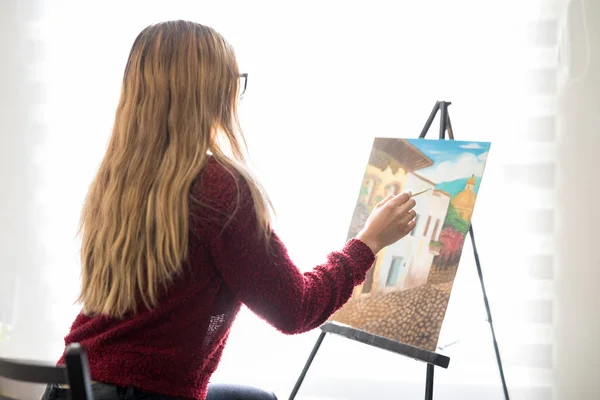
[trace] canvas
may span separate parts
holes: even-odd
[[[356,237],[375,205],[388,195],[410,191],[414,193],[427,189],[425,193],[415,196],[416,225],[412,232],[397,242],[379,252],[363,284],[355,288],[353,296],[345,306],[332,316],[332,320],[384,337],[431,351],[435,350],[467,233],[470,225],[488,154],[490,143],[443,140],[376,138],[373,144],[348,232],[348,239]]]

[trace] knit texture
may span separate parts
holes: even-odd
[[[274,232],[267,245],[257,236],[257,222],[248,186],[211,158],[192,187],[190,195],[190,231],[189,256],[183,271],[163,295],[158,306],[151,310],[143,310],[125,319],[115,319],[102,316],[87,317],[80,312],[65,339],[66,344],[79,343],[87,350],[92,380],[124,386],[133,386],[145,391],[170,396],[197,399],[205,399],[209,379],[217,367],[232,324],[242,304],[280,331],[286,334],[298,334],[318,327],[349,300],[354,287],[364,281],[366,273],[374,261],[373,252],[362,242],[353,238],[339,251],[330,253],[324,263],[305,273],[300,272],[288,255],[286,248]],[[57,363],[64,364],[64,355]]]

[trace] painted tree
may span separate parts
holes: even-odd
[[[439,241],[442,246],[440,254],[438,259],[440,260],[442,265],[452,265],[459,261],[465,237],[465,235],[453,228],[445,225],[440,234]]]
[[[450,203],[448,208],[447,215],[444,222],[443,228],[450,228],[464,235],[468,232],[469,226],[469,222],[462,218],[459,214],[455,207]]]

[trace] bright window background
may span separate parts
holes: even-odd
[[[225,1],[52,1],[39,1],[39,17],[29,28],[36,55],[30,70],[44,94],[35,115],[47,133],[36,149],[41,181],[36,194],[40,201],[40,241],[44,252],[40,300],[47,311],[44,342],[47,360],[54,360],[62,350],[62,339],[79,308],[72,306],[79,285],[78,242],[74,239],[83,198],[102,156],[111,126],[126,56],[137,33],[149,23],[178,18],[193,20],[216,28],[235,46],[242,70],[249,73],[248,89],[241,107],[241,120],[249,143],[252,160],[278,211],[276,227],[300,267],[306,271],[343,243],[372,139],[376,136],[417,137],[436,99],[453,101],[450,111],[456,139],[493,142],[473,221],[507,378],[514,398],[548,398],[552,369],[553,233],[555,149],[552,120],[555,105],[552,87],[556,65],[556,48],[551,29],[561,10],[550,1],[368,1],[243,2]],[[436,373],[440,399],[454,396],[495,399],[503,398],[471,247],[466,244],[439,344],[452,359],[450,369]],[[423,390],[425,365],[335,337],[327,338],[300,392],[307,396],[394,398]],[[252,384],[276,390],[283,399],[288,395],[316,338],[317,332],[286,338],[244,309],[234,326],[227,350],[214,380]],[[18,321],[23,321],[24,300],[32,290],[16,272],[14,324],[15,336],[0,351],[31,357],[20,345]],[[438,124],[434,124],[429,138],[436,138]]]

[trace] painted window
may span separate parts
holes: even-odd
[[[392,259],[391,263],[386,282],[386,287],[391,287],[396,286],[400,272],[403,266],[404,258],[395,255]]]
[[[432,236],[432,240],[437,240],[438,238],[439,230],[441,221],[439,220],[441,219],[436,219],[436,221],[433,230]]]
[[[385,193],[385,196],[383,197],[386,197],[390,195],[396,195],[400,193],[400,185],[396,183],[389,183],[391,184],[387,184],[384,189]]]
[[[364,178],[363,184],[361,190],[361,194],[360,199],[361,203],[365,204],[369,203],[372,197],[377,183],[375,179],[376,178],[369,177],[365,179]]]
[[[431,222],[432,217],[430,216],[428,216],[423,232],[423,236],[427,236]]]

